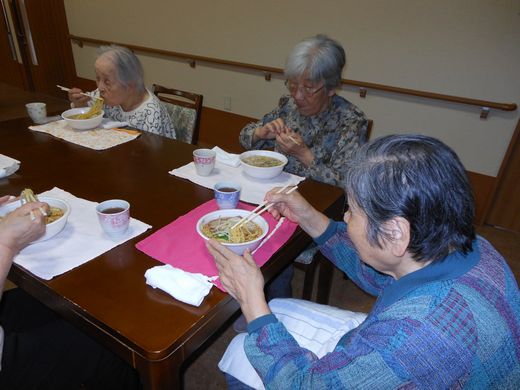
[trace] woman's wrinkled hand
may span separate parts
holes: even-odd
[[[302,137],[298,134],[289,129],[280,133],[276,135],[276,140],[278,147],[283,154],[291,155],[295,157],[307,167],[311,165],[314,160],[314,154],[308,147],[305,143]]]
[[[283,193],[276,193],[280,188],[274,188],[265,195],[265,200],[270,203],[274,203],[269,212],[277,219],[283,216],[296,223],[312,237],[317,237],[325,231],[329,222],[329,218],[315,209],[297,190],[289,194]]]
[[[88,102],[90,99],[88,96],[82,95],[83,91],[81,89],[77,88],[71,88],[68,92],[68,97],[70,102],[73,103],[74,107],[78,108],[79,107],[84,107],[88,106]]]
[[[40,207],[49,213],[49,208],[46,203],[38,202],[30,202],[14,210],[0,220],[0,244],[10,249],[16,254],[31,242],[35,240],[44,234],[46,228],[45,217],[40,211]],[[0,203],[6,198],[0,198]]]
[[[228,293],[240,303],[243,314],[248,322],[262,315],[269,313],[263,290],[264,286],[264,278],[259,268],[255,262],[250,252],[246,251],[243,256],[238,255],[214,240],[208,240],[206,244],[209,251],[214,258],[218,270],[221,283]]]
[[[278,118],[268,123],[263,126],[256,129],[254,135],[255,140],[266,139],[275,139],[277,135],[287,130],[284,122],[282,118]]]

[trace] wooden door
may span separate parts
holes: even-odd
[[[24,71],[23,66],[18,59],[19,58],[16,43],[16,32],[13,23],[12,15],[10,11],[9,4],[6,0],[0,0],[2,11],[0,26],[0,82],[12,85],[24,89],[28,88],[24,76]]]
[[[75,79],[75,68],[69,36],[68,28],[63,0],[3,0],[8,2],[16,33],[17,42],[25,76],[27,90],[63,97],[63,93],[57,89],[56,85],[71,85]]]
[[[520,232],[520,120],[519,120],[499,172],[497,188],[488,215],[486,219],[486,223],[515,231]]]

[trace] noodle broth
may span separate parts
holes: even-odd
[[[277,152],[266,150],[251,150],[242,153],[240,156],[240,160],[243,172],[251,177],[261,179],[268,179],[273,178],[281,174],[288,161],[286,156]]]
[[[197,224],[197,232],[205,239],[213,239],[218,241],[236,253],[241,254],[248,248],[252,250],[257,247],[262,239],[267,235],[269,228],[267,221],[261,216],[254,218],[254,220],[244,223],[233,229],[230,228],[240,220],[248,215],[249,211],[238,209],[224,209],[209,213],[200,219]]]

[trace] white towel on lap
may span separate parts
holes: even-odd
[[[295,299],[274,299],[268,303],[271,311],[284,325],[300,346],[313,352],[320,358],[334,349],[341,337],[351,330],[360,325],[366,318],[366,314],[353,312],[325,305],[318,304],[313,302]],[[241,333],[232,340],[218,366],[220,370],[236,378],[247,385],[256,389],[264,389],[262,381],[248,360],[244,350],[244,341],[247,333]]]

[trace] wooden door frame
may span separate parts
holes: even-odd
[[[488,223],[494,225],[493,221],[489,221],[493,212],[498,208],[502,208],[504,205],[498,204],[501,186],[504,185],[505,180],[510,169],[514,169],[510,165],[513,155],[514,150],[520,143],[520,120],[519,118],[505,154],[502,160],[498,174],[484,212],[484,223]],[[510,228],[506,226],[500,226],[508,229]]]

